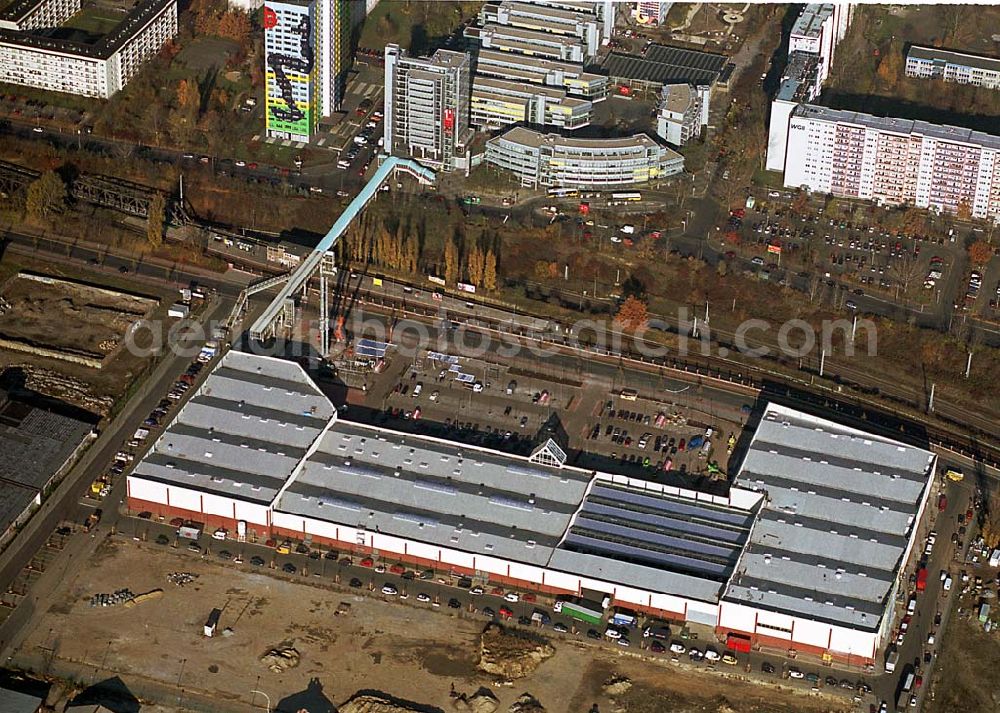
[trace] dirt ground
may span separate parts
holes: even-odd
[[[115,278],[62,267],[19,256],[16,262],[5,260],[0,264],[0,337],[57,351],[63,350],[104,361],[100,369],[54,356],[34,354],[21,350],[0,348],[0,372],[8,368],[17,368],[24,372],[27,387],[99,414],[105,414],[147,363],[148,359],[130,354],[119,347],[129,325],[142,318],[153,319],[165,314],[172,297],[152,289],[147,297],[116,292]],[[110,294],[84,285],[46,284],[17,276],[22,268],[68,280],[78,280],[109,285]]]
[[[22,273],[9,279],[0,290],[0,336],[53,350],[85,355],[100,360],[115,350],[121,342],[126,331],[133,322],[148,315],[158,303],[153,299],[95,288],[84,284],[65,282],[47,283],[32,279]]]
[[[532,674],[507,686],[500,686],[476,669],[482,623],[449,615],[442,610],[430,613],[407,603],[385,603],[376,599],[290,581],[262,572],[245,572],[227,563],[198,559],[186,553],[122,539],[109,539],[53,593],[12,663],[84,682],[117,674],[141,698],[173,698],[179,685],[187,694],[209,696],[220,706],[244,710],[254,686],[270,694],[273,702],[319,684],[330,702],[341,703],[362,689],[376,690],[450,711],[450,688],[469,694],[484,685],[494,691],[504,711],[521,693],[530,692],[552,713],[582,713],[596,704],[601,712],[619,705],[628,713],[717,711],[730,713],[842,711],[843,704],[831,698],[811,697],[772,685],[766,687],[705,673],[696,674],[662,663],[657,665],[620,652],[603,651],[577,641],[551,640],[556,652]],[[162,587],[163,597],[131,607],[91,608],[90,596],[128,587],[135,594]],[[275,646],[293,646],[302,658],[297,666],[280,673],[271,672],[258,659]],[[610,701],[601,686],[613,674],[626,674],[636,684],[616,702]],[[206,639],[201,630],[210,610],[222,609],[218,636]],[[177,570],[199,575],[193,583],[178,587],[166,578]],[[229,626],[232,636],[220,635]],[[348,612],[336,614],[346,603]]]

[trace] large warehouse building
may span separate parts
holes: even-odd
[[[606,593],[617,605],[750,637],[755,645],[780,646],[858,662],[872,662],[891,621],[896,585],[927,498],[935,463],[932,453],[772,405],[768,407],[728,498],[565,466],[565,455],[549,441],[528,458],[346,422],[295,362],[229,351],[128,477],[129,508],[235,529],[242,520],[250,538],[306,538],[343,550],[556,594]]]

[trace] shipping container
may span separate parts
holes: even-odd
[[[603,617],[603,611],[597,603],[582,601],[562,601],[559,612],[573,619],[595,625],[599,625],[602,621]]]

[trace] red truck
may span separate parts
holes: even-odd
[[[947,507],[947,499],[946,494],[942,493],[939,497],[938,502],[938,509],[943,512]]]
[[[917,571],[916,584],[916,589],[918,592],[922,592],[926,590],[928,574],[926,567],[922,567]]]

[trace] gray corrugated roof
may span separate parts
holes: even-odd
[[[895,576],[913,530],[913,521],[933,474],[934,455],[928,451],[770,403],[764,413],[735,481],[736,485],[765,493],[765,500],[745,551],[738,564],[724,598],[744,602],[750,597],[754,604],[771,610],[802,614],[869,630],[877,627]]]
[[[201,386],[193,398],[184,405],[133,471],[134,475],[195,490],[241,498],[257,502],[270,502],[332,416],[334,408],[296,363],[230,350]]]

